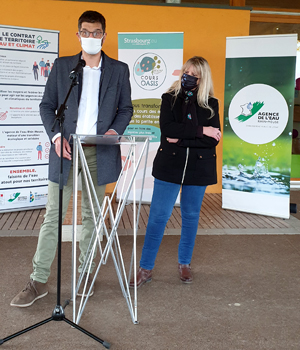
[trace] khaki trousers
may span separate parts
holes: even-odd
[[[48,194],[48,201],[46,207],[46,212],[43,223],[40,230],[36,252],[33,258],[33,272],[30,277],[34,280],[42,283],[46,283],[50,274],[50,269],[56,253],[58,239],[59,193],[59,184],[49,181]],[[82,217],[82,232],[79,244],[80,254],[79,260],[80,264],[78,269],[81,273],[83,263],[86,255],[91,236],[94,230],[94,223],[88,200],[87,190],[84,181],[82,181],[82,203],[81,207]],[[97,181],[96,147],[83,147],[84,152],[89,169],[95,188],[100,205],[101,205],[105,194],[106,185],[98,186]],[[67,184],[63,189],[63,220],[64,220],[73,190],[73,162],[72,164]],[[94,199],[93,198],[93,203],[97,216],[98,212]],[[81,170],[81,163],[79,158],[78,174]],[[93,262],[90,273],[94,269],[95,263]]]

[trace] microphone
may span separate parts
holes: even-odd
[[[80,59],[76,67],[70,72],[69,77],[70,79],[74,80],[78,75],[81,70],[82,72],[82,68],[85,67],[86,63],[83,59]]]

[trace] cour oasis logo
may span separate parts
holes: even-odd
[[[165,63],[163,59],[158,55],[154,53],[145,53],[138,58],[134,64],[133,70],[134,74],[134,79],[138,86],[145,90],[154,90],[159,88],[164,82],[166,78],[167,72],[167,68]]]
[[[231,101],[228,112],[229,122],[234,132],[238,137],[246,142],[253,144],[264,144],[273,141],[281,135],[287,125],[289,114],[287,102],[281,93],[275,88],[265,84],[251,84],[238,91]]]

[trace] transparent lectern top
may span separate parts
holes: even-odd
[[[72,134],[73,139],[79,140],[82,144],[89,144],[110,145],[131,144],[139,142],[144,142],[148,139],[151,139],[151,136],[131,135],[90,135],[76,134]]]

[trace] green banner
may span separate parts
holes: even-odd
[[[295,76],[295,56],[285,57],[230,57],[226,59],[223,144],[223,166],[222,171],[223,207],[238,210],[282,217],[289,217],[289,205],[291,162],[291,154],[293,119],[293,107]]]

